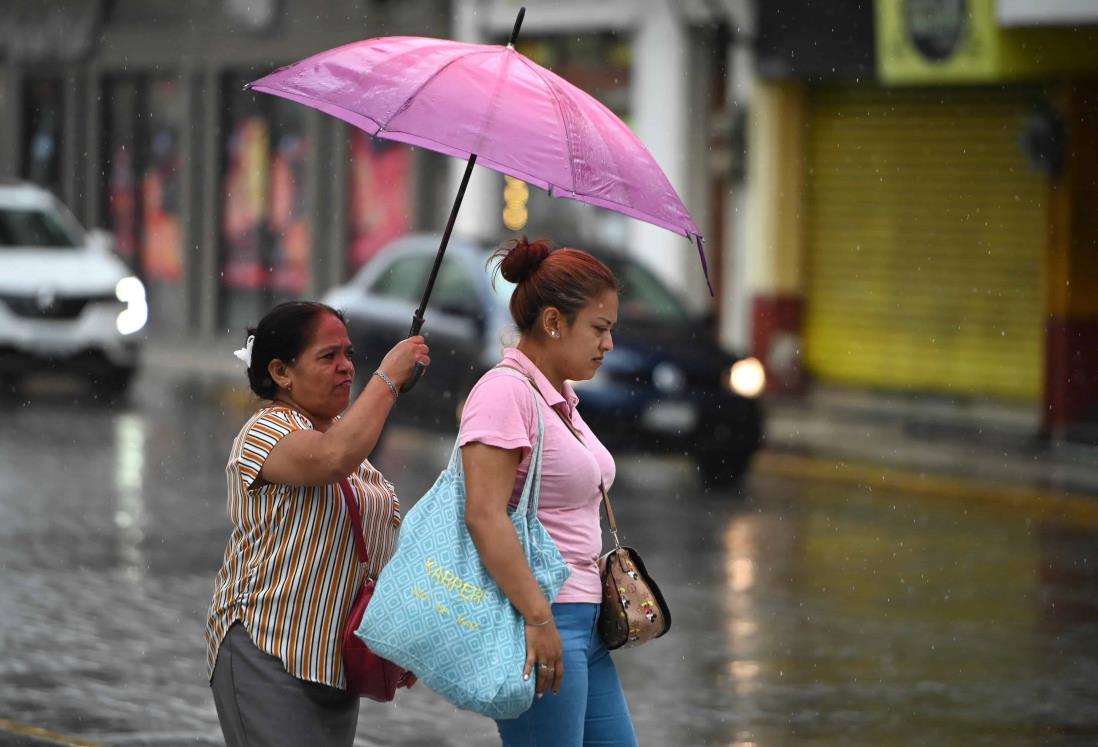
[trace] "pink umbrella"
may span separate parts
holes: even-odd
[[[338,47],[280,69],[250,84],[249,88],[295,101],[331,114],[375,136],[469,159],[420,307],[413,316],[412,335],[419,332],[428,298],[475,162],[548,191],[552,196],[573,199],[616,211],[695,239],[707,284],[709,280],[702,237],[675,190],[643,144],[619,118],[591,96],[513,49],[525,13],[521,8],[508,46],[471,44],[420,37],[382,37]]]

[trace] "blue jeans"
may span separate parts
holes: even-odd
[[[496,721],[504,747],[636,747],[637,743],[633,725],[615,667],[597,632],[598,604],[582,603],[552,604],[552,611],[563,645],[564,678],[557,695],[548,690],[541,699],[535,697],[532,707],[517,719]]]

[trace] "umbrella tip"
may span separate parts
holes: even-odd
[[[519,9],[509,42],[508,42],[507,47],[513,49],[517,39],[524,17],[526,10],[525,6],[521,6]]]
[[[709,274],[709,270],[704,248],[704,240],[700,234],[694,234],[693,237],[698,250],[704,276],[710,296],[714,298],[715,294]]]

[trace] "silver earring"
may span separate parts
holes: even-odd
[[[560,338],[560,334],[558,330],[555,329],[550,332],[551,337],[554,339],[558,339]]]

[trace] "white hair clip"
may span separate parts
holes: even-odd
[[[246,342],[245,347],[234,351],[234,356],[245,363],[246,367],[250,368],[251,364],[252,354],[255,339],[255,335],[248,335]]]

